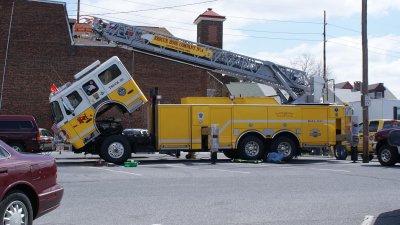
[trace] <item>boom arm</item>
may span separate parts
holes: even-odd
[[[257,82],[271,86],[277,91],[281,98],[287,102],[298,99],[309,91],[309,81],[305,72],[279,65],[269,61],[264,61],[206,45],[197,43],[134,26],[108,21],[98,18],[94,18],[93,29],[100,35],[109,41],[125,45],[144,52],[158,56],[202,67],[220,73],[228,75],[241,80]],[[286,99],[280,90],[284,90],[289,94],[290,98]]]

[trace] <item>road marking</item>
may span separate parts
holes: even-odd
[[[225,172],[240,173],[244,174],[248,174],[251,172],[237,171],[231,170],[215,169],[203,169],[206,170],[211,170]],[[202,168],[196,168],[185,166],[180,166],[168,164],[164,164],[167,166],[177,168],[193,169],[196,170],[202,170]]]
[[[361,225],[373,225],[374,221],[374,216],[368,215],[366,215],[364,219],[364,220]]]
[[[351,171],[346,170],[342,170],[328,169],[323,169],[313,168],[313,169],[322,171],[326,171],[339,172],[343,172],[350,173]]]
[[[165,166],[176,168],[180,168],[191,169],[197,170],[200,168],[196,168],[187,166],[180,166],[168,164],[165,164]]]
[[[250,172],[238,171],[229,170],[217,169],[205,169],[208,170],[217,171],[226,172],[239,173],[246,174],[250,174]]]
[[[142,174],[133,173],[124,171],[113,170],[109,169],[94,167],[83,167],[86,168],[90,168],[94,169],[103,170],[111,172],[120,173],[132,175],[138,176],[142,176]]]

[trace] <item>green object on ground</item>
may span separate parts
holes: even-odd
[[[138,161],[131,160],[129,161],[124,162],[124,166],[127,167],[137,167],[139,163]]]
[[[237,159],[233,159],[232,162],[243,163],[254,163],[256,164],[264,162],[261,160],[251,160]]]

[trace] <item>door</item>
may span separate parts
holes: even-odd
[[[89,98],[94,98],[95,93],[100,91],[100,88],[95,89],[98,86],[92,85],[95,86],[90,88],[86,87],[87,91],[85,92],[79,89],[72,91],[62,98],[64,102],[66,102],[70,110],[67,110],[67,117],[72,127],[78,135],[81,140],[85,143],[96,137],[100,134],[97,130],[95,124],[95,111],[89,102]],[[86,94],[91,94],[89,96]]]
[[[192,149],[196,149],[198,150],[202,149],[201,140],[202,137],[201,132],[202,127],[209,127],[211,126],[210,121],[210,115],[209,106],[192,106],[191,109],[191,133]],[[210,147],[208,144],[208,148]]]
[[[301,133],[302,140],[301,140],[303,144],[314,145],[324,145],[329,143],[328,134],[328,127],[330,123],[335,125],[336,121],[334,120],[328,120],[328,112],[326,107],[304,107],[302,111],[303,115],[302,124],[302,135]]]
[[[230,106],[210,106],[211,110],[210,114],[211,116],[210,121],[210,125],[213,124],[218,124],[219,132],[219,148],[222,149],[231,149],[232,147],[232,107]]]

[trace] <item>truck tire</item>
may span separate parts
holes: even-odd
[[[33,217],[33,211],[31,203],[28,197],[24,193],[17,191],[18,192],[13,192],[8,195],[1,201],[0,206],[0,224],[9,224],[9,222],[14,222],[20,220],[21,224],[32,225]],[[15,221],[9,221],[13,219]]]
[[[377,156],[379,161],[382,166],[394,166],[396,163],[398,159],[398,154],[397,149],[396,147],[385,144],[379,148]]]
[[[234,159],[237,158],[237,151],[230,149],[226,149],[228,150],[223,150],[223,154],[228,158],[230,159]]]
[[[241,159],[250,160],[256,160],[261,159],[265,152],[264,143],[260,138],[253,136],[245,136],[240,142],[238,146],[238,152],[239,156]]]
[[[274,140],[271,146],[271,151],[281,153],[283,157],[282,161],[288,161],[292,160],[296,153],[296,147],[292,139],[288,137],[284,136],[281,136]]]
[[[126,161],[131,155],[131,150],[129,142],[124,136],[120,135],[113,135],[105,139],[101,145],[100,154],[99,154],[105,161],[117,164],[120,164]]]

